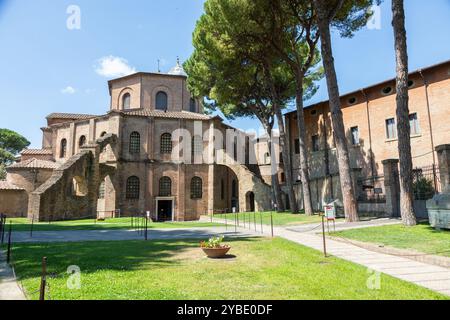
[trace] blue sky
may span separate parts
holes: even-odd
[[[191,37],[196,21],[203,12],[203,0],[70,0],[0,0],[0,92],[2,98],[0,104],[0,127],[15,130],[27,137],[32,143],[32,147],[41,147],[41,132],[39,128],[46,125],[45,116],[53,112],[65,112],[102,114],[108,110],[109,100],[107,81],[114,74],[134,71],[157,71],[157,60],[161,59],[161,71],[167,71],[175,64],[177,55],[184,61],[192,52]],[[335,35],[333,44],[341,94],[393,77],[395,68],[391,22],[390,1],[386,0],[381,8],[381,30],[362,29],[351,39],[341,39]],[[415,69],[450,59],[450,0],[405,0],[406,7],[410,68]],[[81,29],[69,30],[67,26],[67,8],[71,5],[77,5],[81,10]],[[249,119],[238,119],[231,124],[243,128],[257,128],[257,121]],[[322,81],[320,90],[307,104],[327,99],[326,88]]]

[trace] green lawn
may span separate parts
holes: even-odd
[[[349,230],[333,233],[334,236],[342,237],[365,242],[369,242],[402,249],[411,249],[417,251],[436,255],[440,255],[450,257],[450,231],[438,231],[426,224],[421,224],[413,227],[406,227],[402,225],[393,225],[377,227],[365,228]]]
[[[313,223],[319,223],[322,221],[320,215],[308,216],[303,213],[297,214],[293,214],[288,212],[282,213],[272,212],[273,220],[273,224],[277,226],[285,226],[302,224]],[[262,217],[262,223],[267,225],[271,225],[271,212],[254,213],[251,212],[247,213],[239,213],[239,224],[241,225],[249,223],[253,225],[256,218],[256,223],[260,225]],[[222,219],[226,219],[229,221],[235,221],[236,217],[236,214],[228,213],[230,214],[214,214],[214,217]]]
[[[131,218],[116,218],[114,219],[108,219],[102,222],[89,219],[69,221],[55,222],[34,223],[33,230],[36,231],[56,231],[79,230],[125,229],[131,229]],[[176,222],[154,223],[149,223],[147,228],[179,228],[220,226],[222,224],[205,222],[197,222]],[[11,219],[7,219],[7,225],[11,220],[14,231],[29,231],[31,227],[31,224],[27,218],[13,218]]]
[[[385,275],[381,275],[381,290],[368,290],[366,283],[371,275],[364,267],[335,258],[325,259],[319,252],[279,238],[265,239],[242,239],[228,242],[233,246],[230,252],[236,258],[218,260],[206,259],[198,246],[197,240],[94,242],[38,244],[18,244],[14,246],[13,253],[18,277],[32,299],[38,299],[36,291],[39,287],[40,263],[43,256],[48,257],[48,272],[53,275],[49,280],[51,298],[55,300],[70,299],[172,299],[176,300],[197,299],[397,299],[444,299],[448,298],[423,288]],[[66,285],[68,279],[67,268],[73,264],[81,268],[81,290],[69,290]]]

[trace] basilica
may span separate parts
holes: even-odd
[[[267,177],[263,177],[260,166],[249,158],[255,158],[254,138],[225,124],[220,117],[205,115],[201,100],[192,96],[187,87],[187,75],[178,62],[168,73],[150,73],[140,72],[109,81],[110,111],[102,115],[54,113],[47,116],[47,126],[42,128],[43,136],[42,148],[37,150],[23,150],[18,162],[7,168],[7,180],[0,183],[0,211],[12,216],[26,216],[37,221],[58,220],[95,217],[102,218],[147,214],[155,221],[183,221],[199,219],[200,215],[221,212],[267,210],[270,206],[270,188]],[[242,161],[237,161],[242,154]]]

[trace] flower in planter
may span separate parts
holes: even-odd
[[[221,248],[225,247],[222,243],[224,239],[223,235],[219,237],[214,237],[210,238],[206,243],[206,241],[202,241],[200,244],[202,248]]]

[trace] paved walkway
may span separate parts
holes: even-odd
[[[407,258],[374,252],[351,244],[327,239],[326,243],[327,247],[327,253],[340,258],[365,266],[375,271],[381,272],[416,284],[450,296],[450,269],[418,262]],[[284,229],[277,226],[274,230],[275,235],[298,243],[317,250],[323,251],[323,242],[322,237],[311,233],[301,233]]]
[[[381,272],[400,279],[411,282],[446,295],[450,295],[450,269],[419,262],[403,257],[374,252],[357,246],[353,244],[327,239],[326,243],[327,249],[327,253],[345,260],[353,262],[371,269],[375,271]],[[274,227],[274,235],[323,252],[323,240],[321,234],[321,225],[316,223],[285,227]],[[395,224],[401,223],[397,219],[379,219],[377,220],[360,222],[351,224],[344,222],[340,222],[336,223],[336,230],[341,230]],[[263,229],[264,235],[270,235],[270,226],[264,225]],[[215,219],[216,222],[221,222],[221,219]]]
[[[13,243],[66,242],[89,241],[106,241],[129,240],[142,240],[145,234],[132,230],[107,230],[51,231],[35,231],[31,239],[29,232],[17,232],[13,233],[12,238]],[[211,237],[222,233],[226,237],[249,237],[260,236],[262,235],[250,230],[241,229],[236,233],[231,228],[219,227],[199,227],[186,229],[182,228],[164,229],[148,229],[148,239],[152,240],[181,239],[202,239],[206,240]]]
[[[20,289],[13,272],[11,268],[7,265],[4,253],[0,250],[0,300],[25,300],[26,298],[22,291]]]
[[[334,224],[330,221],[326,226],[326,231],[329,225],[330,231],[334,231],[334,230],[338,231],[354,229],[391,225],[401,224],[403,222],[399,219],[395,219],[383,218],[381,219],[377,219],[366,221],[361,221],[353,223],[343,221],[339,221]],[[317,226],[319,223],[314,224],[308,224],[289,226],[283,227],[286,229],[291,231],[300,232],[309,232],[309,231],[316,233],[320,231],[321,233],[321,225],[316,229],[311,231],[311,227]]]

